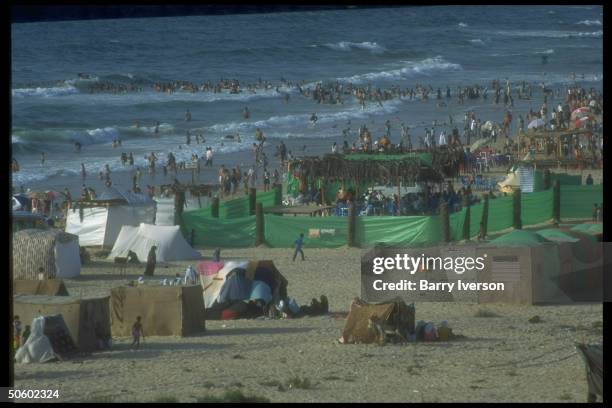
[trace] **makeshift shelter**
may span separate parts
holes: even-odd
[[[68,211],[65,231],[78,235],[82,246],[98,246],[112,247],[123,225],[137,226],[141,223],[153,224],[155,216],[155,202],[145,194],[122,193],[111,187],[101,192],[97,199],[90,201],[78,201],[74,203],[72,210]]]
[[[603,251],[602,244],[598,242],[596,238],[587,234],[566,229],[544,229],[536,233],[558,244],[561,258],[569,259],[569,268],[562,267],[559,279],[559,284],[564,293],[574,301],[589,300],[594,300],[601,296],[601,289],[603,285]]]
[[[61,314],[50,316],[40,316],[33,319],[31,323],[31,332],[25,344],[18,349],[15,354],[15,359],[17,363],[42,363],[62,358],[78,350],[77,349],[71,337],[67,327]]]
[[[152,246],[156,246],[156,261],[163,262],[196,259],[201,259],[201,254],[190,246],[184,239],[179,226],[160,226],[141,223],[139,227],[127,226],[123,226],[117,238],[108,259],[119,257],[126,257],[129,251],[133,251],[137,255],[139,260],[146,260],[149,252]]]
[[[79,276],[81,267],[79,251],[79,238],[75,235],[67,233],[57,229],[42,230],[38,229],[24,229],[13,234],[12,256],[13,264],[13,279],[39,280],[39,268],[43,268],[43,279],[68,278]]]
[[[269,259],[261,261],[241,261],[213,262],[205,261],[198,263],[198,270],[204,294],[204,302],[207,309],[212,308],[216,304],[226,304],[231,301],[256,300],[263,300],[266,304],[270,301],[277,302],[287,298],[287,281]],[[269,295],[267,290],[262,284],[269,288]]]
[[[414,305],[407,305],[402,299],[396,299],[395,301],[382,303],[368,303],[361,301],[353,302],[343,330],[342,336],[346,343],[360,343],[369,344],[377,341],[376,333],[368,327],[370,319],[375,316],[382,320],[383,330],[396,332],[406,339],[415,331],[415,310]]]
[[[60,296],[68,296],[69,294],[65,285],[62,279],[48,279],[44,280],[13,280],[13,294],[37,295]]]
[[[77,348],[81,351],[93,351],[99,349],[99,340],[106,341],[111,337],[109,310],[109,297],[103,297],[50,296],[32,295],[15,295],[14,300],[14,314],[19,315],[22,321],[29,322],[39,316],[48,316],[61,314],[69,333]]]
[[[205,331],[205,311],[202,296],[202,290],[200,286],[161,286],[144,284],[134,287],[118,287],[111,289],[111,322],[113,335],[122,337],[131,336],[131,329],[138,315],[140,316],[145,336],[187,336]]]
[[[592,235],[596,237],[601,238],[603,231],[603,223],[585,223],[583,224],[577,224],[571,228],[572,231],[586,233]]]
[[[392,153],[355,153],[342,155],[338,154],[326,155],[322,157],[307,157],[289,162],[289,172],[287,192],[293,195],[305,191],[310,183],[316,183],[318,187],[325,188],[325,198],[330,202],[341,185],[344,189],[352,187],[358,190],[364,190],[366,186],[389,182],[398,187],[402,185],[413,185],[420,182],[442,182],[445,177],[453,177],[458,174],[459,168],[464,159],[463,149],[449,146],[445,146],[428,152]]]
[[[504,290],[488,291],[478,291],[478,303],[510,303],[527,304],[550,303],[562,303],[572,301],[563,291],[560,284],[560,277],[571,272],[571,254],[566,251],[561,251],[558,245],[533,232],[522,230],[515,230],[503,235],[478,248],[477,256],[484,258],[484,267],[479,273],[479,282],[504,283]]]

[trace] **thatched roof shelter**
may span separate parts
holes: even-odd
[[[455,176],[464,157],[463,149],[449,147],[426,152],[394,153],[372,153],[332,154],[321,157],[307,157],[292,161],[289,165],[289,170],[298,172],[307,179],[323,178],[327,179],[354,180],[373,183],[386,181],[396,184],[400,182],[409,183],[420,181],[441,182],[446,177],[451,177]]]

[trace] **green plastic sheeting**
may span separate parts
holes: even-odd
[[[550,173],[550,187],[552,187],[557,179],[562,186],[580,186],[582,183],[582,175],[572,175],[565,173]],[[540,170],[536,170],[534,173],[534,191],[543,191],[545,186],[544,185],[544,171]]]
[[[227,248],[240,248],[251,247],[255,245],[255,216],[251,216],[231,219],[213,218],[206,214],[201,210],[197,210],[183,213],[181,227],[185,237],[189,237],[192,229],[195,230],[194,246],[216,247]]]
[[[423,245],[434,245],[439,244],[442,240],[442,236],[441,225],[439,216],[404,216],[400,217],[388,216],[379,216],[375,217],[358,217],[356,221],[356,233],[355,240],[357,245],[361,247],[370,247],[378,244],[391,245],[410,245],[414,246]]]
[[[535,232],[546,239],[553,241],[564,242],[576,242],[580,241],[580,239],[569,234],[565,231],[561,229],[554,228],[545,229],[536,231]]]
[[[266,244],[271,247],[284,248],[290,248],[294,246],[294,241],[299,237],[300,233],[304,233],[304,248],[334,248],[347,245],[348,231],[348,221],[347,217],[330,217],[284,216],[272,214],[264,214],[264,231]]]
[[[471,206],[470,223],[470,239],[478,236],[480,229],[480,222],[482,221],[482,217],[484,209],[484,204],[482,201],[479,203]]]
[[[489,234],[498,232],[504,230],[513,226],[513,197],[511,195],[494,199],[489,199],[489,210],[487,224],[487,231]]]
[[[553,217],[553,189],[549,189],[544,191],[521,194],[521,213],[522,225],[525,226],[534,225],[550,221]]]
[[[464,207],[461,211],[453,213],[449,217],[450,233],[450,237],[451,241],[459,241],[463,240],[463,228],[465,221],[466,213],[467,211]],[[470,209],[470,218],[472,215]],[[470,229],[470,235],[473,233]]]
[[[510,232],[505,234],[504,234],[497,238],[484,245],[493,246],[531,246],[540,245],[547,242],[552,242],[536,233],[531,231],[521,230],[514,230]]]
[[[249,200],[248,196],[244,196],[235,198],[220,202],[219,207],[219,218],[225,219],[240,218],[249,216]],[[256,192],[256,203],[262,203],[263,208],[275,207],[275,191],[272,190],[268,192]],[[197,211],[212,217],[212,206],[210,205]]]
[[[559,180],[561,186],[580,186],[582,183],[582,175],[571,175],[564,173],[551,173],[551,186],[553,185],[554,181]]]
[[[584,224],[579,224],[572,227],[571,230],[574,231],[585,233],[593,235],[603,234],[603,224],[601,223],[588,223]]]
[[[599,206],[603,201],[603,185],[581,186],[565,186],[561,185],[560,210],[562,219],[592,219],[593,206],[596,202]]]

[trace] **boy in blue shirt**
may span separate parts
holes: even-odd
[[[302,250],[303,240],[304,242],[304,235],[305,234],[301,233],[298,239],[296,239],[294,243],[295,245],[295,251],[293,257],[293,261],[295,261],[297,254],[300,253],[303,261],[305,260],[304,254]]]

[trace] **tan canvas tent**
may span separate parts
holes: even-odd
[[[12,251],[13,271],[13,279],[39,279],[39,268],[43,268],[43,279],[62,278],[72,278],[80,275],[81,266],[79,249],[79,240],[77,236],[57,229],[40,230],[36,229],[27,229],[13,233],[13,247]]]
[[[70,296],[14,295],[14,314],[19,316],[24,325],[30,325],[34,318],[41,316],[47,316],[61,314],[74,342],[81,351],[93,351],[98,349],[98,338],[105,340],[110,339],[111,331],[109,313],[109,297],[98,297],[82,298]]]
[[[140,315],[145,336],[166,336],[170,335],[185,336],[205,331],[205,312],[201,286],[166,286],[142,285],[137,287],[119,287],[111,289],[111,322],[113,335],[121,337],[131,336],[131,328],[137,317]]]
[[[398,298],[393,302],[389,302],[377,304],[361,301],[353,303],[344,328],[342,337],[345,339],[345,343],[362,343],[367,344],[375,342],[377,339],[374,332],[368,329],[369,321],[371,317],[376,316],[384,321],[383,326],[386,329],[395,330],[405,338],[408,338],[409,333],[414,332],[415,326],[415,311],[414,307],[406,305],[404,301]]]
[[[68,296],[69,294],[63,280],[59,279],[47,279],[45,280],[15,280],[13,283],[13,293],[16,294],[40,295],[57,296]]]

